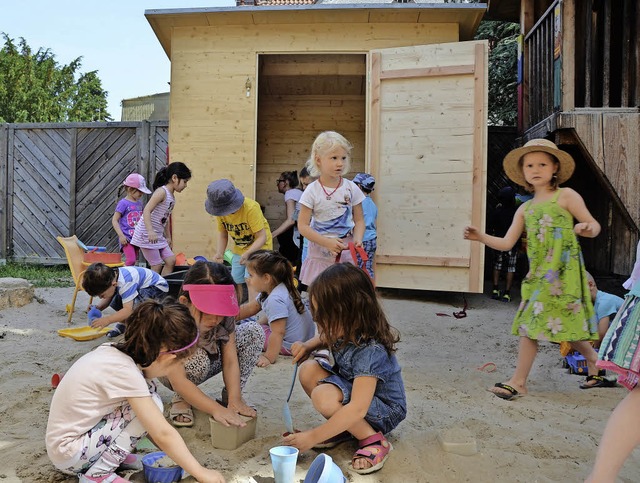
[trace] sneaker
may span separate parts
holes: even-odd
[[[105,335],[109,338],[114,338],[124,334],[125,330],[125,325],[122,323],[116,323],[115,328],[111,330]]]
[[[511,300],[511,298],[509,292],[504,292],[500,300],[503,302],[510,302]]]
[[[491,298],[495,300],[500,300],[501,298],[501,294],[499,290],[497,289],[493,289],[492,291]]]

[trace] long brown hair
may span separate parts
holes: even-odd
[[[284,284],[292,299],[295,307],[299,314],[303,314],[306,308],[294,283],[293,272],[293,268],[290,262],[282,255],[278,252],[270,250],[258,250],[250,254],[247,259],[246,266],[259,275],[269,274],[275,282],[275,285]],[[269,295],[263,291],[260,295],[260,300],[264,301]]]
[[[370,277],[361,269],[351,264],[333,264],[317,276],[310,286],[308,291],[311,304],[311,313],[322,334],[323,341],[331,346],[341,340],[340,348],[349,342],[358,345],[372,339],[383,345],[389,354],[396,352],[395,344],[400,341],[398,331],[390,325],[379,301]]]
[[[189,345],[196,337],[198,330],[196,324],[187,307],[167,297],[164,301],[150,300],[145,301],[135,308],[126,323],[126,327],[123,341],[115,345],[116,348],[128,355],[141,367],[148,367],[157,359],[162,349],[169,351],[178,349]],[[182,359],[191,355],[194,349],[174,353],[177,359]]]

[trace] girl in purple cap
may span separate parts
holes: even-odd
[[[149,194],[152,192],[147,188],[145,178],[141,175],[137,173],[133,173],[128,176],[123,183],[127,195],[118,202],[112,220],[112,225],[118,237],[121,250],[125,256],[125,266],[134,266],[138,256],[138,248],[130,244],[134,232],[135,226],[142,217],[143,208],[143,204],[141,200],[143,194]]]
[[[164,275],[172,273],[176,262],[176,258],[171,249],[172,243],[168,222],[175,203],[174,193],[180,193],[186,188],[191,176],[191,171],[184,163],[174,162],[159,170],[156,175],[153,186],[154,192],[144,209],[142,222],[136,224],[131,244],[142,249],[142,253],[149,264],[151,270]]]
[[[256,417],[256,411],[245,403],[241,393],[254,369],[264,343],[264,333],[256,321],[249,321],[236,325],[236,317],[239,312],[237,287],[228,268],[219,263],[198,261],[186,273],[178,298],[180,302],[188,307],[201,333],[197,348],[183,366],[177,367],[164,378],[159,379],[163,384],[174,391],[170,413],[171,422],[176,426],[193,426],[194,420],[192,406],[210,415],[225,426],[245,426],[244,420],[238,415]],[[199,386],[219,373],[223,374],[224,387],[219,401],[210,397],[201,390]]]
[[[146,301],[138,306],[128,320],[125,340],[117,344],[103,344],[82,357],[71,366],[57,388],[52,398],[45,438],[47,453],[53,464],[65,474],[78,476],[80,483],[119,483],[128,481],[115,472],[139,468],[139,463],[133,452],[139,441],[147,434],[169,457],[200,482],[221,483],[226,481],[218,471],[204,468],[193,456],[176,430],[169,425],[163,415],[163,404],[152,379],[170,373],[177,368],[182,368],[182,363],[194,350],[199,337],[198,330],[188,309],[181,304]]]

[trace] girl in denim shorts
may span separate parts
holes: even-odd
[[[382,468],[393,446],[384,435],[394,429],[406,416],[406,397],[399,364],[395,355],[395,344],[400,340],[397,331],[391,327],[378,300],[371,280],[366,272],[350,264],[334,264],[319,274],[308,289],[312,315],[318,327],[319,334],[306,342],[295,342],[291,349],[295,363],[301,362],[299,379],[314,406],[327,421],[319,426],[309,430],[284,436],[284,443],[304,451],[311,448],[329,448],[354,437],[358,442],[358,449],[352,458],[351,469],[360,474],[372,473]],[[335,362],[332,366],[328,360],[317,355],[313,359],[305,361],[313,351],[328,347]]]

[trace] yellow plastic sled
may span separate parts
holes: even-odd
[[[93,340],[103,336],[108,332],[109,332],[110,328],[108,327],[97,329],[90,326],[84,326],[86,327],[81,327],[61,329],[57,331],[59,336],[67,337],[71,338],[77,341],[84,341]]]

